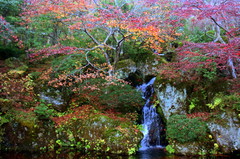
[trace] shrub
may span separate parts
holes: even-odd
[[[0,82],[2,83],[0,91],[0,95],[1,101],[0,99],[0,104],[5,111],[6,111],[12,107],[16,107],[21,108],[19,107],[25,108],[29,108],[36,104],[35,103],[34,98],[35,100],[34,89],[35,83],[31,80],[29,76],[24,77],[20,79],[16,79],[12,78],[11,77],[9,74],[5,73],[6,74],[0,74]]]
[[[123,113],[132,112],[133,112],[140,109],[143,105],[143,100],[140,93],[129,85],[118,84],[116,85],[109,85],[109,86],[102,89],[101,92],[100,99],[100,103],[105,106],[109,109],[115,109],[115,110]]]
[[[167,123],[167,137],[169,140],[176,141],[180,143],[185,143],[189,142],[200,141],[204,140],[207,134],[207,127],[205,122],[203,122],[196,118],[192,118],[192,119],[186,117],[188,116],[185,115],[174,115],[170,117]]]
[[[42,103],[40,103],[39,106],[36,107],[34,111],[40,120],[41,119],[49,119],[49,118],[52,114],[54,110],[49,108],[46,104]]]

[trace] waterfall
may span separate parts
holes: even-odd
[[[140,150],[146,150],[150,148],[159,147],[161,147],[160,142],[160,133],[161,129],[160,124],[160,119],[157,113],[156,108],[154,105],[153,106],[150,99],[154,92],[153,84],[156,78],[154,78],[149,81],[149,82],[138,87],[138,89],[142,91],[143,97],[146,101],[142,111],[143,115],[143,118],[142,123],[143,129],[142,134],[143,132],[144,136],[141,142],[141,146]]]

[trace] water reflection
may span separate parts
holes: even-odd
[[[182,156],[176,156],[172,155],[170,156],[165,153],[163,149],[162,149],[154,148],[156,149],[151,149],[143,151],[139,151],[136,155],[132,156],[126,156],[114,155],[95,153],[87,153],[72,151],[68,150],[59,152],[59,151],[40,153],[34,152],[36,153],[22,152],[0,152],[0,159],[229,159],[234,157],[232,156]]]

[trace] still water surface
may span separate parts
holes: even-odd
[[[226,156],[207,156],[203,157],[199,156],[181,156],[167,155],[164,151],[163,149],[149,149],[151,150],[139,151],[136,155],[130,156],[126,156],[114,155],[104,154],[88,153],[88,154],[80,152],[72,151],[63,151],[58,153],[56,152],[52,152],[40,153],[34,152],[36,153],[22,152],[0,152],[0,159],[233,159],[238,157],[224,155]]]

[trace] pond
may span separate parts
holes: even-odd
[[[220,156],[181,156],[169,155],[162,149],[154,148],[156,149],[151,149],[143,151],[139,151],[136,155],[128,156],[117,155],[107,154],[96,153],[90,152],[86,153],[69,150],[61,151],[55,151],[42,153],[36,152],[1,152],[0,155],[0,159],[190,159],[231,159],[235,157],[235,156],[222,155]]]

